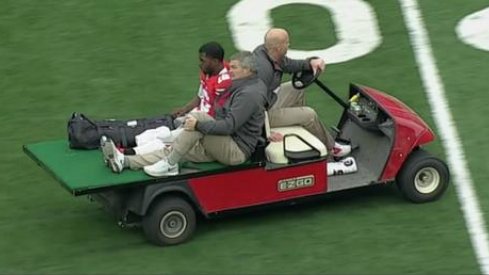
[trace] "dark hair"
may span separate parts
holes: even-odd
[[[222,46],[218,43],[213,41],[203,44],[199,49],[199,53],[203,53],[207,57],[218,59],[219,61],[223,61],[224,57],[224,50]]]

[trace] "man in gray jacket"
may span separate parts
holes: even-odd
[[[279,28],[272,28],[265,35],[264,43],[256,48],[254,52],[258,66],[258,77],[264,81],[268,88],[267,99],[267,105],[270,127],[281,127],[294,125],[298,125],[302,126],[322,141],[332,155],[340,157],[349,153],[351,149],[347,146],[341,145],[335,142],[333,138],[323,125],[314,109],[305,106],[305,98],[303,90],[297,90],[293,88],[291,82],[281,83],[282,77],[284,73],[294,73],[302,71],[309,71],[320,72],[324,71],[325,65],[324,59],[316,58],[310,58],[303,60],[297,60],[291,59],[286,56],[289,45],[289,36],[286,30]],[[280,134],[271,132],[270,141],[278,141],[283,138]]]
[[[114,172],[121,172],[124,168],[139,169],[143,167],[146,173],[153,176],[178,175],[178,162],[182,159],[198,162],[218,161],[228,165],[237,165],[246,161],[254,151],[261,135],[264,125],[264,112],[267,99],[267,86],[256,76],[256,62],[251,52],[239,52],[230,58],[230,72],[233,83],[227,92],[230,96],[226,103],[220,108],[216,109],[216,119],[203,112],[194,112],[187,115],[184,125],[185,129],[177,138],[169,150],[159,150],[145,155],[125,156],[121,154],[110,140],[102,140],[102,145],[109,161],[110,166]]]

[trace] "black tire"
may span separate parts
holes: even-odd
[[[150,210],[143,218],[142,222],[143,230],[147,238],[153,243],[160,246],[180,244],[188,240],[192,237],[196,227],[196,215],[193,207],[183,198],[172,196],[174,197],[164,197],[160,199],[152,206]]]
[[[449,171],[447,165],[441,160],[433,156],[427,152],[421,149],[413,151],[404,164],[396,178],[397,184],[404,197],[413,202],[420,203],[434,201],[440,198],[447,189],[449,182]]]

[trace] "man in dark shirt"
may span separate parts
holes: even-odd
[[[325,67],[325,63],[323,59],[314,57],[303,60],[299,60],[291,59],[286,56],[289,44],[289,36],[286,30],[279,28],[272,28],[265,34],[264,44],[257,47],[254,51],[258,67],[258,76],[268,86],[267,97],[267,102],[270,127],[279,127],[295,125],[301,125],[318,138],[325,144],[329,152],[336,156],[343,156],[349,153],[352,148],[336,143],[331,135],[325,128],[321,122],[316,112],[311,108],[305,106],[305,98],[303,90],[298,90],[293,88],[290,82],[282,84],[281,80],[284,73],[294,73],[304,71],[324,72]],[[277,141],[283,138],[280,134],[271,132],[270,141]]]

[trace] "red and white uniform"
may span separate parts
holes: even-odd
[[[227,90],[231,86],[232,82],[229,72],[229,65],[226,63],[224,63],[224,68],[216,75],[207,75],[202,72],[200,74],[200,85],[198,95],[201,99],[200,104],[196,109],[207,113],[213,117],[215,113],[215,106],[222,106],[225,102],[229,96],[228,94],[218,97],[220,98],[216,101],[217,96],[221,94]]]
[[[224,67],[217,75],[207,75],[202,72],[200,74],[200,85],[198,93],[200,100],[200,105],[193,110],[206,112],[213,117],[215,116],[215,106],[222,106],[231,95],[225,91],[231,86],[232,82],[229,72],[229,64],[225,62]],[[137,154],[144,154],[163,149],[175,139],[183,130],[183,128],[181,128],[171,131],[165,126],[154,129],[147,130],[136,137],[137,147],[133,147]]]

